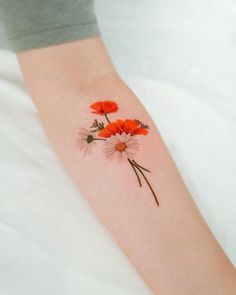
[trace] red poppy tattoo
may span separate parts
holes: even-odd
[[[143,165],[138,164],[135,159],[140,147],[137,135],[148,135],[149,131],[149,126],[136,119],[118,119],[112,122],[108,119],[108,114],[117,112],[119,108],[116,102],[110,101],[99,101],[90,105],[93,114],[104,116],[105,122],[95,119],[89,129],[83,128],[78,132],[77,145],[80,151],[83,151],[85,155],[89,154],[96,145],[97,142],[102,141],[105,143],[103,148],[105,157],[111,159],[115,158],[119,160],[126,160],[131,166],[138,181],[140,187],[142,187],[142,179],[146,182],[154,198],[156,204],[159,208],[159,202],[156,194],[146,176],[145,172],[151,173],[151,171],[143,167]]]

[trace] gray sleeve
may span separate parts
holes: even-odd
[[[0,10],[3,20],[9,44],[13,51],[22,51],[30,49],[49,46],[87,38],[99,35],[99,31],[94,11],[93,0],[0,0]]]

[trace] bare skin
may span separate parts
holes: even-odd
[[[119,77],[111,62],[100,38],[94,38],[51,47],[22,52],[17,54],[27,88],[38,110],[43,125],[51,143],[80,191],[107,227],[124,252],[134,265],[154,294],[161,295],[190,295],[198,294],[230,295],[236,294],[236,277],[234,268],[220,247],[205,223],[194,203],[154,123],[137,98]],[[83,152],[78,149],[76,142],[80,128],[88,128],[97,117],[107,125],[105,116],[92,114],[90,105],[99,100],[113,100],[119,105],[119,111],[108,114],[110,121],[127,118],[138,119],[146,123],[149,127],[147,135],[137,135],[140,147],[137,153],[136,161],[152,172],[144,171],[158,199],[159,207],[144,177],[140,188],[137,176],[128,161],[118,161],[106,158],[103,149],[105,142],[97,142],[91,153],[85,156]],[[123,145],[118,148],[123,149]]]

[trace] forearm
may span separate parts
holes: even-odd
[[[136,97],[117,75],[99,38],[82,41],[18,54],[18,58],[22,69],[27,87],[37,107],[49,139],[81,192],[108,228],[123,250],[136,267],[155,294],[234,294],[236,289],[234,269],[208,229],[193,202],[162,140],[159,132],[151,119]],[[85,128],[93,132],[98,127],[91,127],[95,119],[107,126],[107,120],[113,122],[120,118],[124,122],[126,118],[139,120],[149,126],[142,127],[146,130],[135,135],[135,130],[130,131],[129,140],[131,140],[130,151],[122,161],[113,158],[110,148],[115,148],[114,143],[108,141],[114,134],[100,133],[102,129],[92,133],[94,140],[91,153],[84,153],[84,147],[81,142],[85,135],[81,136],[80,129]],[[114,101],[118,106],[118,110],[107,114],[108,118],[101,114],[93,114],[90,106],[97,101],[107,101]],[[124,126],[115,134],[129,133]]]

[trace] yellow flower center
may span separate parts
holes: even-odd
[[[119,142],[116,146],[116,148],[115,146],[116,151],[122,152],[125,151],[126,147],[127,147],[125,143],[121,142]]]

